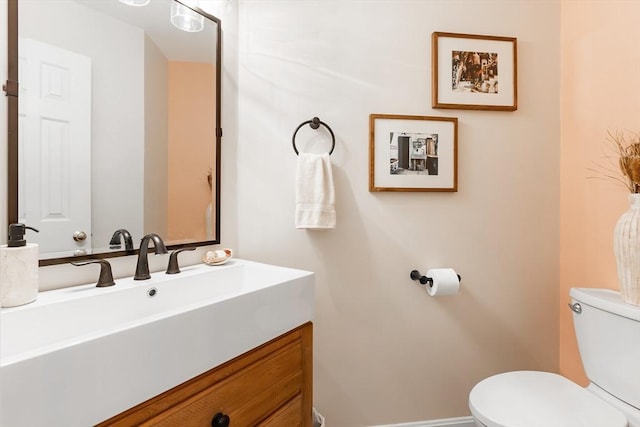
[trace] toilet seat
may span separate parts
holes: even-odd
[[[576,384],[557,374],[535,371],[517,371],[497,375],[484,379],[473,388],[469,396],[469,406],[472,413],[477,420],[489,427],[618,427],[628,426],[626,417],[618,410]]]

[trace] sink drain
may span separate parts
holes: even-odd
[[[147,296],[151,298],[152,297],[156,296],[158,291],[157,290],[155,287],[153,287],[147,290]]]

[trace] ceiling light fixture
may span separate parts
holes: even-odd
[[[203,30],[204,26],[204,17],[191,9],[175,1],[173,1],[171,5],[171,23],[178,29],[188,32],[198,32]],[[194,5],[198,6],[197,0]]]
[[[128,5],[138,7],[145,6],[149,4],[150,0],[119,0],[120,2],[125,4]]]

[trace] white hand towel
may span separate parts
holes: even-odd
[[[296,228],[317,229],[330,229],[335,228],[336,222],[335,199],[334,185],[329,153],[320,154],[298,153],[295,189],[296,198],[295,221]]]

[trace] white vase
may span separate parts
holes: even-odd
[[[631,304],[640,305],[640,194],[636,193],[629,194],[630,209],[621,216],[616,225],[614,233],[614,251],[616,259],[619,285],[622,297],[625,302]]]

